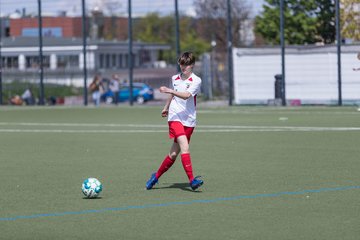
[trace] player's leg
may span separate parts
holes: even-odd
[[[180,152],[180,148],[178,143],[174,142],[172,145],[172,146],[169,153],[164,159],[157,172],[156,173],[156,178],[159,179],[163,173],[165,173],[174,163],[177,157]]]
[[[169,153],[165,158],[159,168],[157,172],[152,174],[150,178],[147,182],[146,185],[146,189],[150,190],[151,189],[152,189],[154,185],[158,182],[158,180],[161,176],[164,173],[173,165],[176,159],[176,158],[180,152],[180,148],[178,143],[176,142],[174,142],[171,148]]]
[[[189,149],[189,144],[192,133],[194,129],[195,128],[189,128],[185,127],[185,131],[186,135],[178,136],[177,141],[179,144],[181,151],[181,158],[183,167],[188,177],[190,183],[190,187],[194,190],[195,190],[203,184],[203,181],[197,177],[194,178],[193,173],[191,157]]]
[[[177,141],[180,147],[181,151],[181,158],[182,164],[187,176],[188,176],[190,183],[194,178],[193,174],[191,157],[189,150],[189,145],[187,137],[184,135],[177,137]]]

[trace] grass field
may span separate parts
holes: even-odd
[[[358,240],[360,235],[360,147],[360,113],[353,107],[314,107],[284,108],[246,107],[200,108],[198,112],[198,125],[192,139],[191,150],[195,175],[201,175],[205,183],[197,192],[190,191],[180,160],[161,178],[153,190],[145,191],[145,183],[152,172],[156,171],[171,144],[167,136],[167,122],[159,116],[161,107],[123,106],[116,108],[94,108],[0,107],[0,239],[150,239],[154,240],[167,239],[287,239]],[[84,199],[81,190],[81,182],[88,177],[97,177],[103,184],[104,189],[99,199]]]

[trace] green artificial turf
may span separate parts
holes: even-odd
[[[145,183],[152,172],[156,171],[171,146],[167,133],[167,121],[160,117],[161,107],[149,106],[122,106],[97,108],[35,107],[0,107],[0,239],[236,239],[311,239],[342,240],[359,239],[360,233],[360,176],[359,151],[360,129],[360,113],[353,107],[306,107],[292,108],[240,107],[198,108],[198,124],[191,141],[191,153],[195,175],[201,175],[205,183],[196,193],[190,190],[187,179],[179,159],[169,171],[162,176],[153,190],[145,191]],[[82,181],[88,177],[97,177],[103,184],[103,191],[98,199],[84,199],[81,190]]]

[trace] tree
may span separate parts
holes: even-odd
[[[120,2],[112,0],[106,0],[108,1],[102,0],[104,6],[106,11],[109,13],[110,17],[110,31],[107,32],[107,36],[105,36],[105,38],[110,40],[111,39],[117,38],[116,33],[117,33],[116,14],[120,11],[121,7],[122,6]]]
[[[205,52],[209,51],[211,47],[209,42],[202,38],[202,36],[198,35],[196,29],[196,22],[193,18],[184,16],[180,18],[180,48],[184,51],[192,51],[197,56],[199,56]],[[174,39],[174,44],[175,42],[175,37]]]
[[[139,40],[145,42],[152,42],[168,44],[174,46],[175,46],[175,20],[172,14],[164,17],[160,17],[158,13],[151,13],[144,17],[136,20],[134,26],[134,39]],[[198,56],[210,49],[210,43],[207,42],[199,36],[194,29],[194,22],[192,18],[183,16],[180,19],[180,48],[184,50],[191,50]],[[166,53],[163,57],[169,61],[175,61],[177,57],[174,47],[170,52]]]
[[[317,42],[332,43],[335,39],[335,8],[333,0],[284,0],[284,12],[285,28],[284,30],[285,40],[287,44],[312,44]],[[280,0],[266,0],[267,4],[263,5],[263,11],[262,15],[256,17],[255,22],[255,32],[261,35],[265,39],[267,43],[274,44],[280,44]]]
[[[341,10],[340,14],[341,22],[341,33],[343,38],[348,38],[356,41],[360,41],[360,28],[359,30],[360,23],[360,0],[341,0]]]
[[[227,1],[209,0],[195,0],[194,3],[196,13],[198,18],[197,25],[197,33],[199,34],[210,43],[212,41],[216,41],[219,49],[225,50],[227,45],[226,33],[227,7]],[[246,23],[250,19],[251,7],[246,1],[242,0],[231,0],[232,33],[233,39],[233,44],[236,48],[244,44],[243,40],[244,38],[240,34],[241,30],[244,30]]]
[[[174,22],[173,17],[168,16],[160,17],[158,13],[151,13],[142,18],[139,18],[134,21],[134,38],[141,41],[145,42],[162,43],[170,43],[172,35],[175,35],[172,33]]]
[[[317,7],[315,11],[317,26],[316,24],[317,35],[320,36],[320,41],[327,44],[331,43],[335,43],[334,42],[336,38],[336,27],[335,20],[336,22],[335,7],[335,1],[333,0],[316,0],[315,5],[316,3]]]

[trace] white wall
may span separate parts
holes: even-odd
[[[300,99],[303,104],[337,104],[338,98],[337,56],[336,53],[319,52],[302,54],[294,53],[286,54],[285,59],[285,67],[286,99]],[[270,99],[274,99],[274,84],[275,80],[274,75],[281,74],[281,57],[280,53],[251,54],[248,50],[245,54],[237,49],[234,50],[234,100],[235,104],[266,104]],[[360,62],[357,58],[357,52],[352,53],[343,53],[341,57],[342,59],[342,96],[343,102],[353,103],[360,102],[360,71],[356,72],[352,69],[360,66]]]
[[[88,51],[86,54],[86,59],[87,69],[94,69],[95,67],[95,55],[93,51]],[[79,68],[82,69],[84,68],[84,57],[83,53],[79,53]]]

